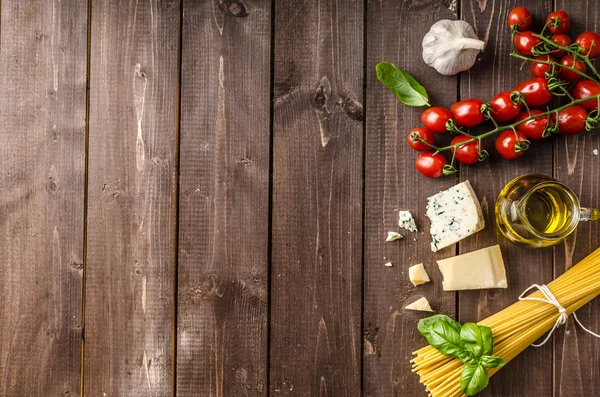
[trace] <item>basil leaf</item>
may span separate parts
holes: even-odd
[[[493,353],[494,345],[493,337],[492,335],[492,331],[490,327],[478,325],[479,328],[481,332],[483,341],[483,350],[482,354],[485,355],[490,355]]]
[[[473,396],[480,392],[488,385],[489,381],[489,376],[485,368],[481,364],[474,366],[466,366],[461,375],[460,382],[460,386],[462,390],[465,394],[469,396]]]
[[[429,344],[445,355],[457,357],[463,349],[461,344],[460,335],[453,327],[446,322],[442,321],[437,321],[431,328],[429,334],[426,338]]]
[[[475,356],[474,354],[466,350],[464,350],[458,354],[458,358],[466,365],[471,366],[479,364],[480,360],[480,357]]]
[[[377,78],[392,91],[402,103],[411,106],[430,106],[428,99],[428,95],[424,87],[415,80],[411,75],[392,64],[387,62],[382,62],[376,65]]]
[[[505,365],[507,363],[504,359],[497,357],[486,355],[485,355],[481,357],[481,362],[480,360],[481,365],[482,365],[487,368],[499,368]]]
[[[477,324],[473,323],[465,323],[462,327],[460,333],[460,338],[464,348],[474,354],[475,356],[480,357],[484,354],[484,345],[483,336],[481,330]]]

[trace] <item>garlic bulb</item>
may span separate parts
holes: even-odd
[[[423,59],[427,65],[431,66],[444,75],[453,75],[469,69],[474,65],[477,56],[485,47],[486,42],[479,40],[470,24],[461,20],[448,20],[444,19],[437,22],[432,25],[429,32],[424,36],[422,44],[423,52]]]

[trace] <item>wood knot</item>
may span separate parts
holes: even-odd
[[[247,8],[245,4],[244,0],[221,0],[221,4],[222,8],[226,11],[226,13],[230,14],[235,17],[245,17],[248,15]]]
[[[58,189],[58,183],[52,176],[48,178],[48,190],[52,193],[56,192]]]
[[[358,121],[364,121],[364,115],[363,108],[362,104],[355,99],[347,97],[343,97],[341,101],[340,100],[340,105],[343,111],[351,118]]]
[[[84,266],[83,262],[82,261],[74,260],[70,262],[70,267],[76,270],[82,270]]]
[[[247,157],[245,156],[238,160],[238,163],[243,165],[246,166],[250,166],[252,163],[252,161]]]
[[[40,41],[44,39],[45,37],[45,36],[42,32],[36,31],[35,36],[36,40]]]
[[[315,94],[313,98],[313,103],[317,108],[321,108],[325,106],[331,94],[331,85],[327,76],[323,76],[320,81],[315,90]]]

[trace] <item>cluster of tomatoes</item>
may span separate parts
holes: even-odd
[[[512,121],[515,126],[501,131],[495,139],[495,148],[503,159],[514,159],[523,155],[531,140],[539,140],[555,132],[565,135],[574,135],[585,131],[589,111],[597,110],[598,102],[596,98],[541,116],[543,111],[536,109],[550,103],[555,87],[566,92],[565,86],[571,82],[577,82],[570,95],[576,100],[600,94],[600,85],[592,80],[580,80],[582,76],[570,68],[575,68],[584,73],[586,69],[586,61],[600,54],[600,35],[593,32],[585,32],[578,36],[574,43],[566,33],[570,25],[570,17],[564,10],[549,13],[543,33],[547,29],[553,34],[547,38],[557,45],[545,43],[531,31],[527,30],[532,22],[531,13],[522,5],[509,12],[508,24],[513,33],[513,41],[516,51],[531,59],[531,72],[534,77],[517,85],[510,91],[501,92],[488,103],[473,98],[457,102],[448,109],[441,107],[429,107],[422,114],[423,127],[410,130],[407,143],[414,149],[421,152],[416,161],[416,168],[426,176],[434,178],[453,172],[453,164],[449,166],[446,159],[440,152],[450,150],[455,160],[462,164],[473,164],[488,157],[481,139],[464,133],[461,129],[476,126],[489,119],[493,120],[494,124]],[[458,133],[448,146],[441,148],[435,147],[435,134],[444,134],[449,131]],[[575,51],[574,57],[556,46],[568,47]],[[534,55],[545,50],[545,55]]]

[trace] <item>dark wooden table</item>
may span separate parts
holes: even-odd
[[[591,153],[600,147],[600,136],[591,134],[536,143],[523,159],[506,163],[493,154],[489,162],[461,169],[458,176],[427,181],[414,170],[415,153],[404,143],[408,130],[418,125],[421,109],[404,106],[376,79],[375,64],[387,60],[410,72],[428,88],[433,103],[447,107],[460,98],[477,97],[486,100],[529,76],[512,57],[505,16],[519,2],[494,0],[317,0],[157,1],[3,0],[1,5],[0,68],[0,396],[322,396],[425,396],[408,362],[412,351],[425,343],[414,327],[422,314],[403,310],[407,301],[425,294],[436,310],[464,321],[480,319],[514,302],[522,290],[533,283],[547,282],[600,245],[598,224],[585,224],[555,250],[523,251],[501,239],[492,221],[493,203],[501,187],[513,177],[533,170],[554,176],[572,187],[586,205],[600,207],[600,157]],[[482,396],[600,396],[600,343],[569,321],[545,347],[529,349],[496,375]],[[465,179],[472,183],[482,203],[488,226],[475,236],[437,254],[430,253],[425,213],[426,197]],[[443,18],[463,18],[489,43],[476,67],[458,76],[444,77],[422,63],[420,41],[432,23]],[[509,289],[445,293],[434,260],[497,243],[501,243],[509,274]],[[553,8],[565,8],[573,18],[572,34],[599,29],[600,4],[592,0],[526,2],[539,21]],[[421,229],[416,238],[385,244],[385,232],[397,228],[397,210],[411,209]],[[407,267],[423,261],[434,282],[416,288],[408,281]],[[594,330],[600,330],[599,299],[579,310],[580,320]]]

